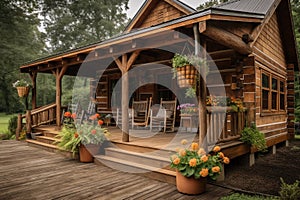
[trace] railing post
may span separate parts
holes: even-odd
[[[30,134],[32,130],[32,125],[31,114],[31,110],[27,110],[26,113],[26,134]]]
[[[19,138],[22,128],[22,114],[18,114],[17,125],[16,131],[15,136],[16,134],[16,139],[18,142]]]

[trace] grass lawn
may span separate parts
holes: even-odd
[[[6,133],[8,130],[8,124],[10,117],[14,116],[12,115],[7,115],[4,113],[0,113],[0,133]]]

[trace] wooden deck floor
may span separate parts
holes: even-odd
[[[0,141],[0,199],[81,199],[204,199],[217,199],[231,192],[230,190],[210,185],[208,185],[207,192],[199,196],[188,196],[177,192],[176,186],[161,182],[137,175],[117,171],[104,166],[96,165],[92,163],[88,164],[80,163],[77,161],[68,159],[58,154],[49,152],[32,147],[27,146],[26,142],[6,141]]]

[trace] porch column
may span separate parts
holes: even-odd
[[[202,147],[206,149],[207,147],[206,141],[205,138],[207,130],[207,121],[206,102],[206,98],[207,94],[206,89],[206,67],[204,66],[198,66],[200,70],[201,74],[199,80],[199,99],[198,103],[199,113],[199,143]],[[196,56],[200,56],[200,54],[205,60],[206,58],[206,47],[206,43],[204,40],[203,46],[203,50],[202,54],[201,54],[200,49],[200,41],[201,43],[200,37],[199,26],[198,24],[194,24],[193,31],[194,29],[195,45],[195,54]]]
[[[67,66],[63,66],[62,68],[58,68],[54,71],[53,72],[56,78],[56,125],[59,126],[61,125],[61,93],[61,81],[63,76],[67,69]]]
[[[135,51],[135,53],[134,51],[128,60],[128,58],[127,54],[123,54],[122,57],[122,61],[118,60],[120,59],[116,57],[115,62],[122,73],[122,98],[121,102],[122,110],[122,141],[125,142],[129,142],[129,120],[128,116],[129,96],[129,81],[128,72],[130,68],[139,55],[140,51]]]
[[[29,72],[32,83],[32,109],[35,109],[36,107],[36,96],[37,98],[36,91],[36,84],[37,72],[30,72],[30,74]]]

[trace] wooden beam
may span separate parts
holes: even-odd
[[[36,96],[37,98],[36,91],[36,84],[37,72],[31,72],[29,73],[32,83],[32,109],[35,109],[36,107]]]
[[[239,53],[245,55],[251,54],[252,52],[252,50],[249,45],[246,44],[242,39],[242,38],[236,35],[225,30],[211,25],[207,25],[206,28],[206,29],[202,34],[208,37],[225,46],[233,49]]]
[[[128,95],[129,91],[129,81],[128,72],[130,68],[133,64],[137,58],[140,52],[140,50],[133,52],[129,59],[127,54],[123,54],[122,56],[122,60],[121,62],[119,58],[115,58],[115,62],[119,69],[121,70],[122,74],[122,101],[121,99],[122,107],[122,141],[125,142],[129,142],[129,120],[128,115],[129,103],[129,99]]]
[[[61,82],[62,78],[68,67],[69,66],[64,66],[61,68],[57,68],[55,72],[54,72],[56,79],[56,122],[57,126],[60,126],[61,124],[61,93],[62,89],[61,86]]]

